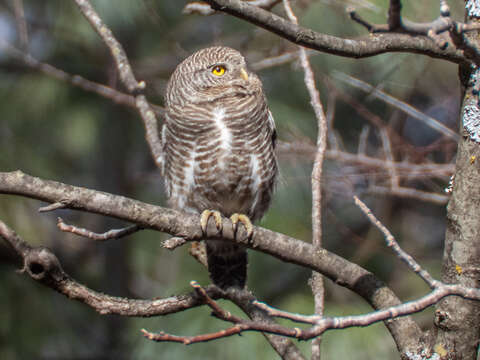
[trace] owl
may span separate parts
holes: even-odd
[[[252,223],[262,217],[270,205],[277,172],[277,161],[274,153],[276,137],[275,123],[266,102],[260,79],[254,74],[248,71],[244,57],[236,50],[226,47],[210,47],[195,52],[176,67],[168,83],[165,97],[166,113],[162,130],[163,164],[166,192],[171,207],[188,212],[199,214],[200,225],[205,234],[209,218],[213,216],[218,230],[222,227],[222,215],[231,218],[235,234],[240,222],[245,226],[248,236],[252,235]],[[247,254],[244,246],[222,240],[205,239],[208,268],[212,282],[223,289],[245,286],[247,271]]]

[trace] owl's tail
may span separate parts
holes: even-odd
[[[244,288],[247,276],[247,253],[246,248],[240,245],[234,244],[219,240],[208,240],[206,243],[206,250],[208,267],[210,278],[214,284],[223,289],[226,289],[232,287]]]

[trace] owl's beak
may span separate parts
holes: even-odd
[[[241,68],[240,71],[240,75],[242,78],[243,79],[246,81],[248,81],[249,77],[247,71],[243,68]]]

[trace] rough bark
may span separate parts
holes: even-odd
[[[476,142],[462,126],[461,132],[462,136],[457,150],[456,170],[453,193],[447,208],[447,227],[443,259],[442,280],[447,283],[464,285],[478,288],[480,284],[480,270],[479,266],[480,250],[480,143]],[[435,316],[435,330],[436,334],[434,348],[444,359],[476,359],[477,355],[480,327],[480,303],[456,297],[449,297],[442,300],[437,306]],[[478,71],[468,65],[460,66],[460,78],[463,88],[463,109],[461,119],[463,123],[477,116],[479,111],[478,100],[478,94],[475,89],[478,75]],[[469,40],[479,46],[478,35],[471,35]],[[465,111],[465,107],[472,109],[474,111]]]

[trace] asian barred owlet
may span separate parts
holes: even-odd
[[[259,220],[270,205],[277,171],[277,164],[274,152],[276,135],[274,121],[268,108],[259,78],[247,70],[245,60],[239,52],[227,47],[209,47],[196,52],[177,66],[168,83],[165,100],[166,108],[165,122],[162,131],[163,159],[166,190],[170,206],[177,209],[202,214],[200,221],[204,233],[210,216],[214,216],[217,228],[222,227],[220,213],[231,218],[235,228],[242,221],[250,236],[252,231],[251,221]],[[206,240],[207,263],[211,281],[222,288],[235,287],[243,288],[246,282],[247,256],[245,247],[223,240]]]

